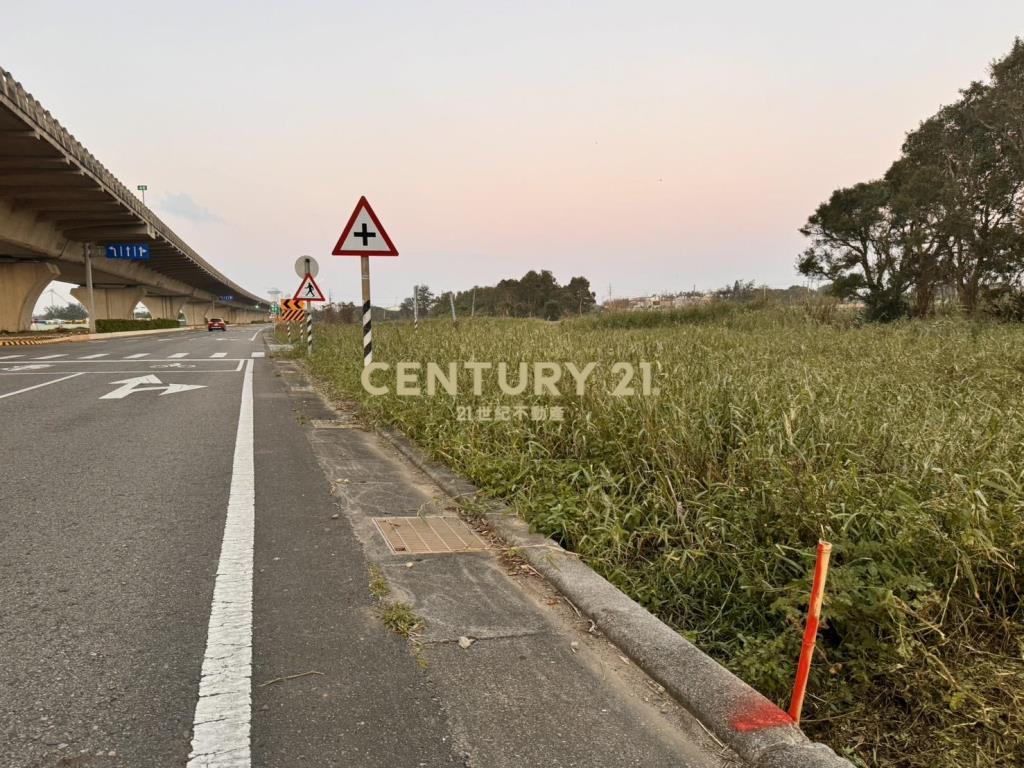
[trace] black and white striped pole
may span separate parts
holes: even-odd
[[[364,367],[369,365],[373,359],[372,328],[372,310],[370,288],[369,259],[368,255],[360,255],[363,310],[362,318],[363,334],[363,351]]]
[[[312,313],[312,305],[307,302],[306,315],[306,328],[307,350],[307,356],[311,356],[313,347],[313,336]]]
[[[418,309],[418,284],[414,288],[413,302],[414,322],[414,330],[418,331],[419,326]]]

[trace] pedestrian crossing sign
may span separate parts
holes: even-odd
[[[324,295],[311,274],[307,273],[295,294],[292,300],[312,302],[322,302],[326,301]]]

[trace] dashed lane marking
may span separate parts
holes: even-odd
[[[265,357],[265,353],[261,351],[254,351],[256,352],[252,352],[251,356],[254,358],[261,358]]]
[[[25,355],[19,354],[12,354],[10,355],[6,355],[0,356],[0,360],[16,359],[17,358],[23,357]]]
[[[49,381],[4,394],[0,394],[0,399],[12,397],[26,392],[44,387],[64,381],[82,375],[82,373],[73,373],[73,374]]]
[[[135,354],[129,355],[123,358],[127,360],[132,359],[139,359],[147,356],[151,353],[137,353]]]
[[[54,354],[42,356],[38,356],[32,359],[43,360],[47,360],[54,359],[67,356],[67,353],[61,353],[57,354]]]
[[[211,354],[210,358],[222,358],[226,357],[227,353],[225,352],[218,352]]]
[[[253,361],[246,361],[237,429],[228,507],[216,577],[195,715],[188,768],[251,768],[251,758],[252,592],[255,500],[253,406]]]
[[[173,359],[177,359],[186,357],[190,353],[186,352],[181,352],[172,354],[168,355],[168,357]]]
[[[96,353],[98,354],[85,355],[77,359],[84,360],[91,360],[100,358],[105,357],[109,355],[109,353]]]

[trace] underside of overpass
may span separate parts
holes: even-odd
[[[125,187],[4,70],[0,69],[0,331],[28,330],[34,305],[52,279],[79,284],[72,292],[94,319],[129,318],[140,300],[154,317],[175,319],[183,312],[190,323],[202,316],[229,316],[243,322],[267,317],[269,301],[238,286],[207,263]],[[107,244],[146,244],[149,248],[149,258],[141,262],[107,258]],[[93,287],[88,288],[90,267]]]

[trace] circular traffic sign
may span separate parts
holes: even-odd
[[[318,274],[319,267],[317,261],[312,256],[300,256],[295,263],[295,272],[300,278],[304,278],[307,274],[311,274],[315,278]]]

